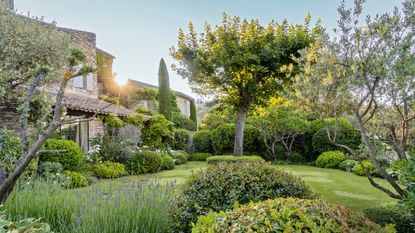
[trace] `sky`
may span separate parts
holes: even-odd
[[[329,32],[336,26],[338,18],[337,8],[341,0],[211,0],[207,1],[193,0],[15,0],[15,7],[18,12],[35,16],[43,17],[46,22],[56,21],[58,26],[93,32],[97,35],[97,47],[103,49],[116,57],[113,68],[117,78],[121,80],[133,79],[152,84],[157,86],[159,60],[164,58],[169,68],[175,62],[169,54],[169,48],[177,43],[177,36],[179,28],[186,28],[190,21],[195,25],[196,29],[200,32],[205,22],[215,25],[220,23],[223,12],[249,19],[258,19],[264,25],[273,20],[281,22],[285,19],[290,23],[302,23],[307,13],[311,13],[314,20],[320,19]],[[368,0],[364,7],[364,12],[371,14],[381,13],[392,11],[394,6],[399,6],[402,0]],[[170,88],[196,97],[197,95],[191,92],[187,82],[170,69]],[[347,0],[349,4],[353,0]]]

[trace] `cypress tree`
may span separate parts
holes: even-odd
[[[159,91],[159,112],[167,118],[165,119],[171,120],[172,116],[171,111],[171,96],[170,91],[169,76],[166,64],[163,58],[160,61],[158,77]]]
[[[194,121],[197,126],[197,112],[195,100],[191,100],[190,105],[190,119]]]

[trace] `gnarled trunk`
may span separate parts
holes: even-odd
[[[236,156],[242,156],[243,154],[243,146],[244,132],[246,121],[247,109],[242,107],[239,107],[237,112],[237,116],[235,134],[235,138],[233,155]]]

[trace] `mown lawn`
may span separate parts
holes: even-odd
[[[371,186],[366,178],[355,175],[355,174],[333,169],[326,169],[303,165],[276,165],[281,169],[300,177],[309,185],[312,190],[320,194],[322,199],[329,202],[341,204],[355,210],[362,210],[366,208],[388,202],[395,201],[382,192]],[[162,171],[156,174],[149,175],[129,176],[113,180],[104,180],[100,183],[104,185],[109,185],[115,189],[135,185],[139,185],[144,181],[159,180],[164,184],[169,183],[182,184],[191,173],[207,167],[206,162],[189,162],[183,165],[176,166],[174,170]],[[380,180],[381,183],[385,184],[385,182]]]
[[[367,179],[368,178],[358,176],[354,174],[334,169],[326,169],[303,165],[278,165],[278,167],[284,170],[302,178],[310,187],[314,191],[320,194],[322,199],[329,202],[341,204],[352,209],[359,210],[378,205],[382,203],[393,202],[394,200],[384,193],[372,186]],[[377,181],[389,188],[385,181],[377,179]]]

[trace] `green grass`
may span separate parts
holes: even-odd
[[[395,201],[379,190],[371,186],[367,178],[339,170],[333,169],[320,168],[304,165],[275,165],[284,170],[302,178],[310,187],[315,192],[319,193],[322,199],[329,202],[341,204],[349,208],[356,210],[361,210],[384,203]],[[149,179],[160,180],[161,183],[172,182],[179,184],[183,183],[188,176],[193,172],[208,167],[207,162],[187,162],[186,164],[176,166],[174,170],[162,171],[156,174],[133,176],[129,176],[113,180],[103,180],[101,183],[105,185],[110,185],[114,187],[118,187],[128,185],[132,185],[139,180]],[[384,181],[376,178],[376,180],[387,187],[391,187]]]
[[[352,173],[345,172],[340,170],[320,168],[303,165],[276,165],[281,169],[291,173],[302,178],[310,187],[314,191],[321,194],[321,198],[329,202],[341,204],[355,210],[361,210],[378,205],[382,203],[393,202],[394,200],[384,193],[371,185],[365,177],[358,176]],[[384,180],[376,179],[381,184],[391,188]]]

